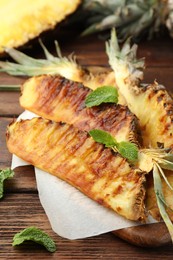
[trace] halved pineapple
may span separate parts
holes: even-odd
[[[49,29],[52,29],[59,23],[68,15],[74,12],[77,8],[81,1],[79,0],[32,0],[28,1],[18,0],[0,0],[0,15],[1,19],[0,26],[0,53],[4,52],[4,47],[18,47],[24,44],[30,40],[36,37],[41,33]]]

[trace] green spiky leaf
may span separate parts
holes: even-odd
[[[78,75],[81,71],[80,72],[80,67],[76,62],[75,57],[71,55],[72,56],[66,57],[62,57],[59,47],[58,43],[55,41],[55,45],[57,54],[57,57],[53,56],[46,48],[40,39],[40,44],[43,49],[46,59],[35,59],[13,48],[5,48],[5,51],[13,58],[16,63],[5,61],[7,62],[0,61],[0,71],[6,72],[11,75],[28,76],[35,76],[45,74],[60,74],[60,75],[68,78],[68,74],[70,74],[72,79],[72,75]]]
[[[162,184],[159,172],[159,168],[158,168],[157,164],[154,164],[153,170],[154,188],[156,196],[157,202],[158,207],[161,215],[169,231],[172,240],[173,242],[173,225],[165,209],[165,206],[163,201],[164,199],[165,201],[164,196],[162,189]]]

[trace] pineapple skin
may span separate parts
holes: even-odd
[[[18,122],[14,122],[8,127],[7,134],[7,146],[10,152],[25,160],[33,165],[58,177],[64,180],[81,191],[86,195],[100,204],[112,209],[119,214],[131,220],[139,220],[143,221],[146,219],[144,205],[145,190],[144,186],[145,178],[145,173],[135,169],[129,165],[127,161],[118,154],[100,144],[95,142],[85,131],[81,131],[73,126],[62,123],[57,123],[41,118],[34,118],[31,120],[23,120]]]
[[[90,89],[77,82],[73,82],[60,76],[43,75],[41,76],[33,77],[25,82],[22,86],[22,94],[20,97],[20,104],[23,108],[33,112],[47,119],[57,122],[62,121],[73,125],[81,130],[89,131],[92,129],[98,129],[106,131],[110,133],[119,141],[130,141],[138,144],[139,135],[138,120],[129,110],[126,106],[114,104],[102,104],[98,106],[87,108],[85,102],[86,97],[91,91]]]
[[[34,0],[27,1],[19,0],[0,0],[0,15],[1,19],[0,28],[0,53],[4,53],[4,47],[18,47],[23,45],[30,40],[39,36],[42,32],[47,30],[52,29],[59,23],[64,20],[66,16],[74,12],[77,8],[81,1],[77,0],[70,1],[70,0]]]

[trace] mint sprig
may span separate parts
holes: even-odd
[[[19,245],[26,241],[32,241],[42,245],[50,252],[52,252],[52,253],[56,251],[56,246],[54,242],[49,236],[49,235],[45,233],[45,232],[38,228],[33,226],[32,226],[23,230],[19,233],[18,233],[14,236],[12,245],[15,246]]]
[[[126,141],[119,142],[111,135],[109,133],[102,130],[96,129],[94,129],[89,131],[90,136],[97,142],[101,143],[115,151],[119,152],[121,155],[123,157],[127,159],[132,162],[138,159],[138,149],[136,145],[130,142],[124,142]]]
[[[85,104],[88,107],[98,106],[102,103],[117,103],[118,101],[118,92],[116,88],[112,86],[103,86],[98,88],[92,92],[86,97]]]
[[[5,180],[14,176],[14,171],[9,168],[5,168],[7,169],[0,170],[0,200],[3,196],[4,186],[4,182]]]

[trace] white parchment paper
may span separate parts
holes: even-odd
[[[51,225],[52,229],[59,235],[66,238],[71,239],[75,239],[84,238],[97,235],[119,229],[137,225],[141,225],[139,223],[127,220],[114,212],[104,207],[93,201],[84,195],[79,191],[67,183],[50,174],[39,169],[35,168],[36,179],[37,185],[40,201],[47,215]],[[19,166],[28,165],[28,163],[13,155],[12,162],[12,169]],[[18,119],[29,119],[38,116],[30,112],[26,111],[22,113]],[[148,221],[150,223],[154,222],[152,218]]]

